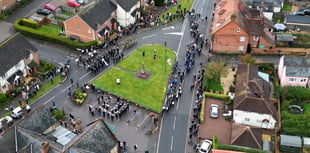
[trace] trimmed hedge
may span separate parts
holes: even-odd
[[[200,122],[199,120],[200,124],[204,123],[204,119],[205,109],[204,110],[205,106],[205,102],[206,96],[203,96],[201,108],[200,115]],[[203,95],[205,95],[204,93]]]
[[[228,95],[218,94],[207,92],[205,92],[205,96],[209,98],[212,98],[224,100],[226,101],[229,100],[229,96]]]
[[[14,29],[15,27],[16,32],[19,32],[27,36],[33,37],[38,39],[52,42],[60,44],[72,49],[81,48],[89,48],[93,45],[97,45],[97,41],[93,41],[85,43],[75,42],[66,37],[58,35],[55,35],[47,32],[41,31],[38,30],[30,27],[24,26],[21,23],[22,20],[26,18],[21,18],[17,20],[16,20],[14,24]]]
[[[21,25],[33,28],[35,29],[38,28],[38,23],[35,21],[25,18],[24,18],[20,21],[20,25]]]
[[[240,146],[231,145],[221,144],[217,144],[217,148],[220,149],[224,150],[237,151],[245,152],[250,153],[268,153],[270,152],[258,149],[256,149]]]

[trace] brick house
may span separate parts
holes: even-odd
[[[213,52],[243,53],[251,53],[252,50],[263,50],[270,49],[275,47],[275,41],[274,37],[270,32],[273,28],[273,24],[269,19],[265,18],[261,11],[257,10],[258,9],[249,8],[246,4],[242,3],[238,0],[224,0],[218,2],[215,6],[213,17],[212,27],[211,32],[212,36],[211,41],[212,41],[211,48]]]
[[[32,67],[28,65],[32,62],[36,62],[34,63],[39,64],[39,58],[37,50],[33,45],[24,38],[21,34],[17,33],[1,43],[0,44],[0,93],[5,93],[23,81],[24,77],[25,77],[30,74],[35,72],[35,70],[31,68]]]
[[[278,70],[278,74],[281,86],[295,86],[306,87],[308,88],[310,84],[310,58],[308,57],[304,57],[286,56],[282,56],[279,61]]]
[[[98,0],[98,1],[79,13],[63,22],[64,23],[65,33],[66,37],[75,36],[79,37],[80,41],[83,42],[88,42],[98,40],[105,41],[110,35],[109,31],[115,29],[116,27],[117,16],[116,13],[116,6],[109,0]]]
[[[0,0],[0,14],[2,14],[9,9],[10,9],[16,5],[17,1],[18,0]]]

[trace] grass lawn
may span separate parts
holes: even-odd
[[[167,64],[167,59],[171,59],[173,65],[175,59],[175,55],[170,49],[166,48],[166,56],[165,53],[165,47],[160,45],[147,45],[139,48],[114,67],[104,73],[99,77],[94,80],[93,83],[95,86],[134,102],[143,106],[151,110],[156,112],[160,112],[161,110],[164,98],[165,90],[167,83],[167,79],[172,69],[172,65]],[[141,68],[144,62],[144,68],[146,71],[151,73],[148,79],[142,79],[137,77],[136,74]],[[120,78],[121,82],[120,84],[116,84],[116,78]],[[156,49],[156,60],[153,59],[154,49]],[[142,51],[145,51],[145,57],[142,56]],[[166,67],[166,73],[165,70],[165,65]]]
[[[58,35],[61,29],[62,29],[61,26],[56,25],[52,24],[46,24],[48,25],[43,25],[42,27],[37,30],[42,31],[55,35]]]
[[[220,83],[216,83],[215,79],[211,79],[209,82],[209,89],[213,91],[223,91],[223,89],[221,85],[221,81],[218,82]]]
[[[194,0],[182,0],[178,2],[178,5],[175,5],[171,7],[164,12],[162,13],[166,15],[168,13],[175,14],[177,10],[177,6],[180,5],[181,5],[181,10],[184,10],[185,7],[187,11],[188,10],[191,8],[193,1]],[[160,19],[164,21],[164,19],[161,14],[160,18],[162,18]]]
[[[291,5],[283,5],[283,11],[286,12],[290,12],[291,10]]]

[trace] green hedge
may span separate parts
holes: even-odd
[[[204,123],[204,119],[205,109],[204,110],[205,106],[205,102],[206,96],[203,96],[201,109],[200,114],[200,124]]]
[[[217,148],[220,149],[224,150],[237,151],[245,152],[250,153],[268,153],[270,152],[262,150],[250,148],[241,146],[230,145],[222,144],[217,144]]]
[[[20,25],[21,25],[33,28],[35,29],[38,28],[38,23],[35,21],[28,19],[24,18],[20,21]]]
[[[0,94],[0,103],[5,103],[7,100],[8,99],[6,94]]]
[[[48,32],[40,31],[36,29],[30,27],[24,26],[21,25],[21,20],[25,19],[26,18],[21,18],[17,20],[16,20],[14,24],[14,29],[15,27],[16,32],[19,32],[27,36],[36,38],[42,40],[48,41],[60,44],[72,49],[81,48],[90,48],[90,46],[98,44],[97,43],[97,41],[94,41],[85,43],[75,42],[66,37],[49,33]]]
[[[209,98],[212,98],[224,100],[226,101],[229,100],[229,96],[228,95],[218,94],[207,92],[205,92],[205,96]]]

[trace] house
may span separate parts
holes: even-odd
[[[34,69],[30,68],[29,64],[32,62],[39,64],[39,58],[37,50],[27,39],[19,33],[16,33],[16,34],[10,37],[6,40],[0,43],[0,93],[5,93],[16,86],[19,85],[28,74],[34,73]]]
[[[253,51],[257,50],[259,51],[264,50],[271,49],[275,47],[275,41],[274,37],[271,32],[273,28],[273,23],[269,20],[258,10],[253,8],[249,8],[246,4],[242,3],[238,0],[223,0],[218,2],[214,9],[212,27],[211,32],[212,36],[211,41],[211,48],[213,52],[241,53],[251,53],[252,49]]]
[[[309,31],[310,29],[310,16],[298,15],[290,14],[285,16],[284,24],[286,25],[287,29],[295,30],[298,31],[302,30],[303,31]]]
[[[277,111],[272,100],[271,99],[272,95],[271,84],[262,78],[258,74],[258,65],[243,64],[239,64],[237,70],[236,85],[234,102],[233,111],[233,119],[234,123],[239,124],[251,126],[258,127],[266,129],[274,129],[276,125],[278,118]]]
[[[278,68],[278,76],[280,81],[280,85],[283,86],[292,86],[309,87],[310,83],[310,58],[306,56],[305,57],[287,56],[286,57],[285,55],[280,58]]]
[[[263,132],[262,128],[256,127],[247,126],[233,123],[232,127],[231,142],[232,145],[243,146],[251,148],[261,149],[262,151],[263,145],[262,136]]]
[[[245,3],[251,8],[256,8],[258,10],[262,10],[264,16],[270,20],[272,20],[273,14],[273,13],[277,13],[281,12],[283,5],[284,5],[283,0],[243,0],[241,1]]]
[[[110,31],[116,29],[117,23],[116,25],[117,19],[117,8],[115,4],[109,0],[97,0],[97,1],[87,8],[83,10],[77,14],[63,22],[64,24],[65,33],[66,37],[71,37],[73,36],[78,37],[81,42],[88,42],[97,40],[101,40],[102,42],[110,38]]]
[[[282,34],[278,33],[280,34],[276,34],[276,46],[279,47],[292,47],[294,39],[294,36],[291,34]]]
[[[280,137],[280,151],[283,152],[299,153],[301,152],[302,144],[302,140],[300,136],[296,136],[286,135],[281,134]]]
[[[140,14],[139,9],[141,4],[142,5],[143,5],[141,1],[142,0],[125,0],[127,1],[121,0],[114,0],[117,2],[115,3],[117,6],[117,20],[121,26],[126,27],[131,24],[135,23],[138,18],[139,18]]]
[[[3,14],[10,9],[14,7],[17,3],[18,2],[20,1],[18,0],[1,0],[0,3],[0,14]]]
[[[99,119],[92,122],[85,128],[84,132],[77,134],[74,133],[70,130],[57,124],[49,109],[43,105],[41,106],[23,119],[15,128],[15,132],[16,152],[23,152],[46,153],[72,153],[85,152],[108,153],[118,153],[118,142],[114,134],[110,130],[103,120],[104,119]]]

